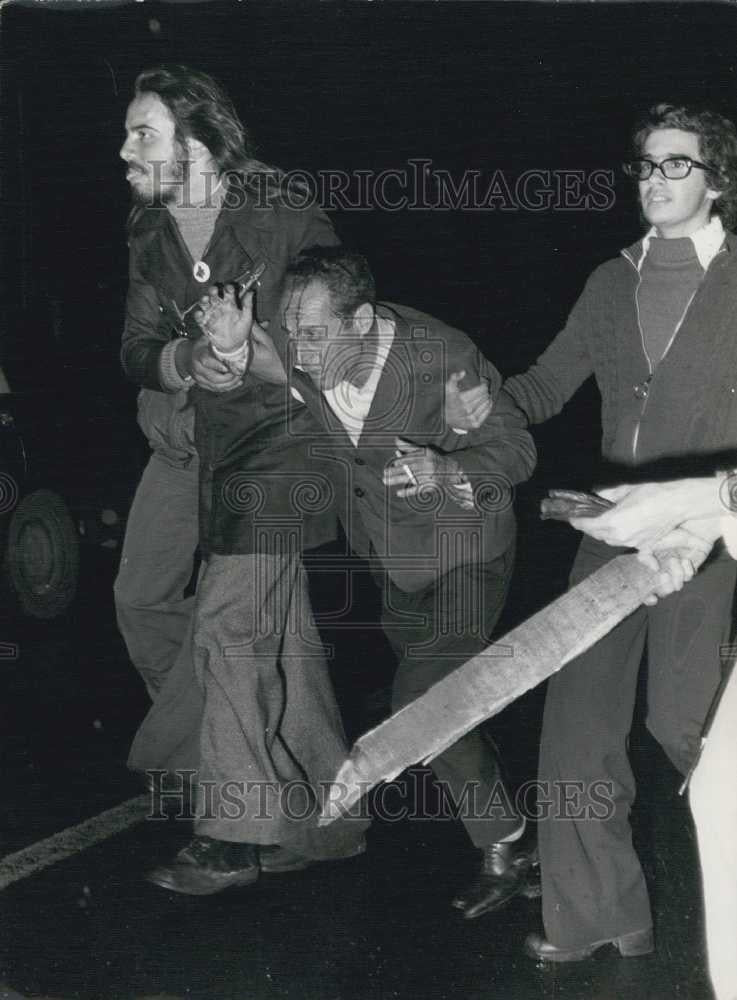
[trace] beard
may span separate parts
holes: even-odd
[[[189,185],[191,165],[184,152],[178,150],[177,157],[164,162],[157,162],[149,165],[149,169],[137,164],[129,164],[129,169],[133,170],[136,176],[129,181],[134,205],[141,207],[163,207],[175,205],[186,207],[189,203]]]

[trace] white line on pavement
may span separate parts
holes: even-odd
[[[130,799],[91,818],[0,859],[0,892],[16,881],[24,879],[47,867],[73,855],[142,821],[150,811],[150,796],[145,794]]]

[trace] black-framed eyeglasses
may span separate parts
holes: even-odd
[[[711,166],[686,156],[673,156],[664,159],[658,163],[646,158],[635,159],[623,164],[624,172],[629,176],[639,181],[650,179],[655,169],[659,170],[665,179],[683,179],[689,176],[694,167],[707,171],[714,170]]]

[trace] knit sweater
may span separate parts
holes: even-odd
[[[675,239],[653,238],[641,269],[641,281],[636,294],[638,312],[645,350],[653,369],[661,361],[677,332],[690,301],[704,274],[692,241],[689,237]]]
[[[224,187],[220,183],[213,191],[208,193],[206,200],[201,204],[194,205],[190,204],[182,205],[172,204],[167,207],[169,212],[174,219],[183,241],[194,262],[200,261],[205,254],[214,232],[216,223],[224,201],[225,195]]]

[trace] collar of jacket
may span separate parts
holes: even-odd
[[[391,303],[385,302],[377,302],[375,308],[376,315],[380,318],[388,321],[392,323],[394,327],[394,341],[418,340],[416,331],[411,330],[409,324],[399,311],[399,307]]]
[[[639,272],[639,265],[641,265],[646,237],[642,237],[636,242],[620,251],[621,255]],[[735,260],[734,253],[737,249],[737,236],[729,230],[724,230],[725,237],[721,247],[713,259],[712,264],[719,258],[723,258],[733,255],[728,259]]]
[[[259,202],[258,195],[252,192],[244,185],[230,182],[204,258],[208,262],[212,262],[213,255],[231,254],[235,244],[239,247],[251,264],[268,257],[268,231],[274,228],[273,212],[278,211],[279,199],[272,198],[266,203]],[[143,274],[158,274],[161,281],[160,259],[170,253],[173,246],[182,244],[175,231],[176,222],[166,208],[140,208],[131,225],[129,242],[137,248],[140,269]],[[177,297],[173,289],[168,289],[167,295]]]

